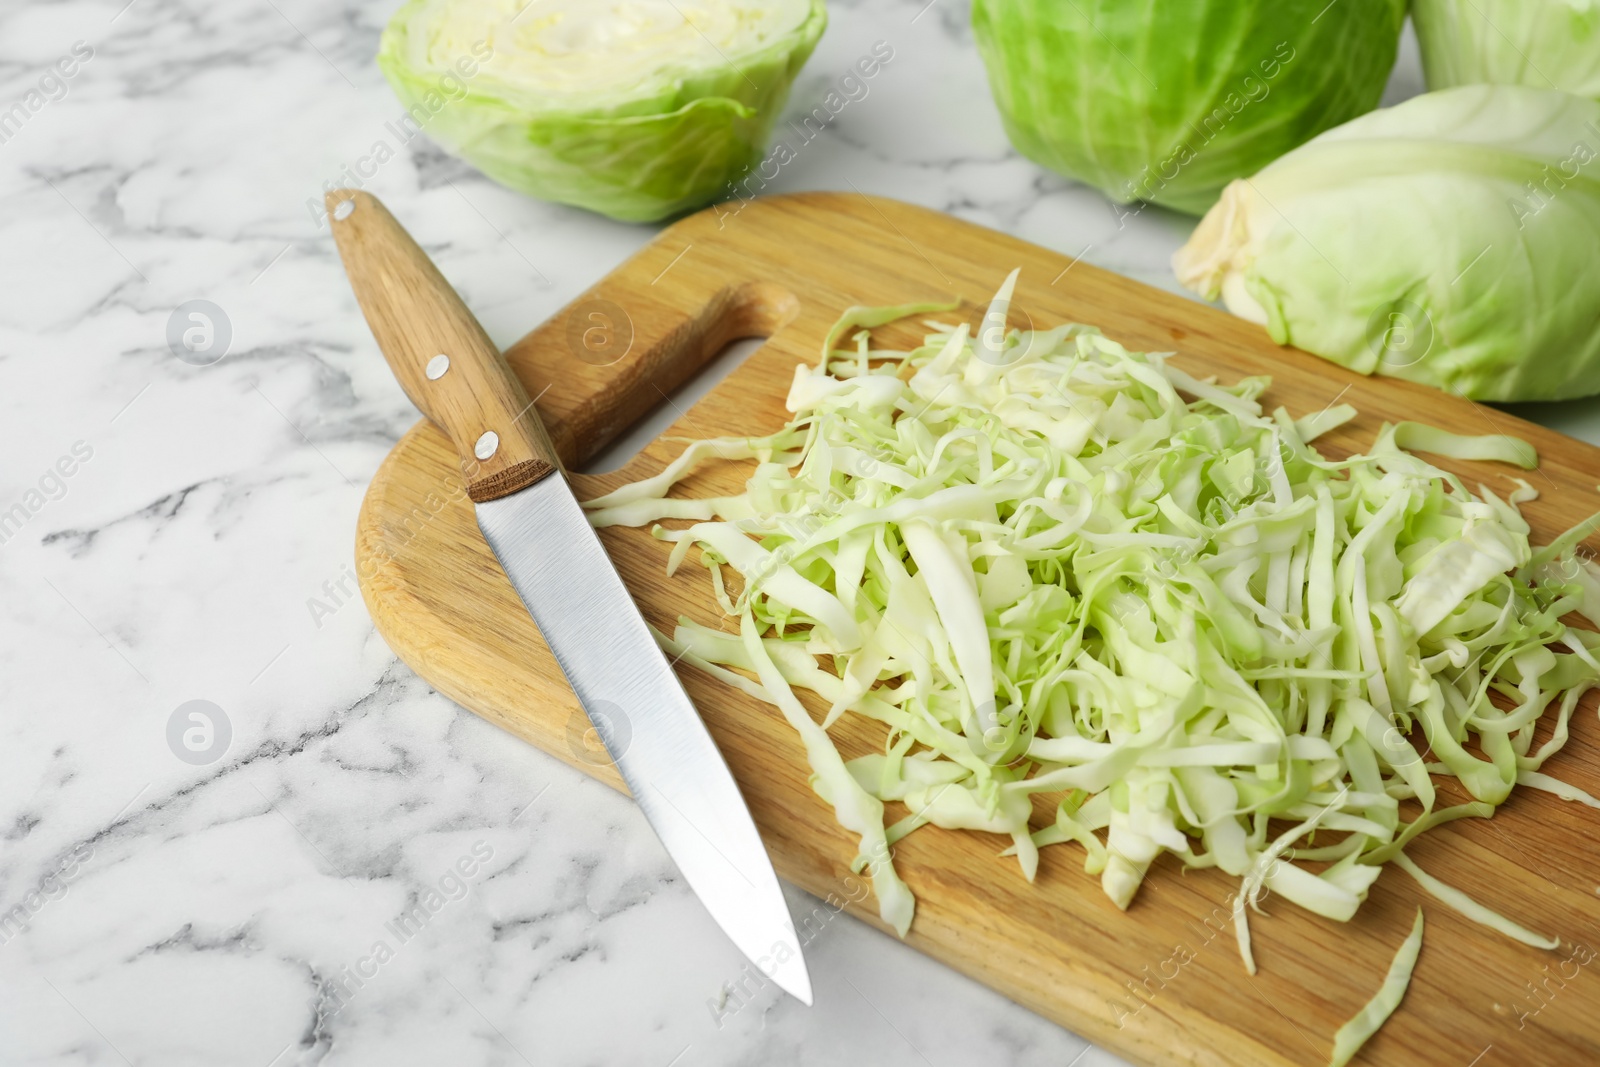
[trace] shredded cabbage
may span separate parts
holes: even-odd
[[[856,868],[870,866],[884,920],[904,933],[914,904],[888,853],[893,844],[926,824],[1002,835],[1030,880],[1041,848],[1074,841],[1111,899],[1125,909],[1163,852],[1194,868],[1218,867],[1243,881],[1234,913],[1241,953],[1252,970],[1247,913],[1269,891],[1336,922],[1351,919],[1383,867],[1423,831],[1460,817],[1489,818],[1518,783],[1564,791],[1539,769],[1562,745],[1579,698],[1600,684],[1599,635],[1563,624],[1568,612],[1595,609],[1596,572],[1573,555],[1592,523],[1535,550],[1517,505],[1535,495],[1525,482],[1504,501],[1409,453],[1402,446],[1530,464],[1533,450],[1510,438],[1468,439],[1410,424],[1384,428],[1367,454],[1329,460],[1308,441],[1354,415],[1344,407],[1300,418],[1262,408],[1263,377],[1228,385],[1195,379],[1157,354],[1131,352],[1082,324],[1025,332],[1001,330],[1013,275],[979,326],[939,324],[913,352],[875,348],[867,328],[929,305],[853,310],[828,336],[820,361],[796,369],[788,425],[768,437],[699,441],[663,472],[587,503],[595,526],[653,524],[675,570],[697,549],[736,634],[684,618],[665,643],[677,656],[777,706],[803,737],[816,789],[862,842]],[[701,500],[667,495],[705,462],[755,461],[743,494]],[[881,751],[842,760],[828,731],[846,714],[876,721],[886,731]],[[1545,940],[1457,894],[1444,900],[1531,944]],[[1440,808],[1435,778],[1455,778],[1472,802]],[[1556,734],[1533,751],[1534,731],[1554,705]],[[818,721],[796,693],[813,693]]]
[[[1408,988],[1421,947],[1424,929],[1423,911],[1418,908],[1412,929],[1397,951],[1380,989],[1358,1014],[1343,1026],[1336,1034],[1334,1051],[1329,1067],[1345,1067],[1370,1037],[1379,1029],[1400,1004]]]
[[[1408,857],[1401,853],[1395,856],[1393,862],[1417,880],[1422,887],[1437,899],[1470,919],[1498,930],[1510,937],[1532,947],[1549,950],[1559,947],[1560,938],[1540,935],[1504,918],[1462,892],[1441,882],[1423,870]]]

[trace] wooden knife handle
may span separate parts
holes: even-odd
[[[560,470],[558,457],[526,392],[472,313],[423,251],[377,198],[360,191],[341,189],[326,194],[328,218],[351,286],[379,347],[408,397],[454,444],[461,459],[470,498],[476,502],[491,501],[519,491]]]

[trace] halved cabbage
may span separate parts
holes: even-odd
[[[823,0],[445,0],[411,0],[396,13],[383,34],[377,62],[416,123],[439,143],[503,184],[541,198],[581,206],[625,221],[652,221],[705,205],[758,161],[794,78],[811,53],[827,22]]]

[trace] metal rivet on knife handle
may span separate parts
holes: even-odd
[[[532,485],[560,469],[559,460],[525,390],[459,296],[380,201],[365,192],[334,189],[326,198],[333,233],[355,296],[390,367],[411,401],[452,441],[466,471],[468,496],[476,502],[498,499]]]

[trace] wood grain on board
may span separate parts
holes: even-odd
[[[734,338],[769,338],[727,380],[676,420],[668,438],[767,433],[784,422],[783,398],[797,361],[815,360],[824,334],[845,307],[963,297],[947,321],[974,321],[1008,269],[1022,267],[1012,323],[1090,322],[1132,349],[1175,351],[1178,367],[1227,380],[1264,373],[1275,381],[1265,400],[1299,415],[1348,401],[1362,417],[1319,443],[1327,452],[1359,451],[1383,422],[1419,418],[1461,433],[1514,432],[1536,445],[1544,463],[1527,477],[1542,495],[1525,510],[1539,538],[1572,526],[1600,506],[1600,450],[1483,407],[1398,380],[1362,378],[1306,354],[1276,347],[1258,327],[1014,238],[909,205],[857,195],[808,194],[757,200],[736,213],[700,213],[676,224],[507,353],[567,466],[580,466]],[[1025,882],[1000,837],[927,827],[897,845],[896,865],[919,898],[910,944],[1137,1064],[1261,1067],[1325,1064],[1335,1030],[1373,994],[1423,895],[1403,871],[1388,869],[1353,922],[1336,924],[1275,900],[1252,921],[1259,975],[1245,974],[1224,915],[1236,881],[1217,871],[1186,872],[1163,856],[1126,914],[1109,902],[1072,844],[1045,849],[1035,884]],[[1600,964],[1573,946],[1600,947],[1600,811],[1522,790],[1491,821],[1461,820],[1426,835],[1409,853],[1429,871],[1530,926],[1565,939],[1557,953],[1527,949],[1429,901],[1427,941],[1406,1003],[1356,1062],[1441,1067],[1600,1064]],[[406,433],[372,481],[360,516],[357,549],[367,606],[389,646],[438,690],[505,729],[620,789],[620,779],[582,743],[587,723],[531,621],[480,536],[450,441],[425,421]],[[843,894],[856,844],[808,787],[803,749],[777,711],[685,667],[679,672],[741,784],[781,877],[818,895]],[[729,629],[699,565],[665,577],[668,546],[641,530],[603,530],[603,540],[649,621],[669,632],[680,615]],[[1566,750],[1546,770],[1600,794],[1600,739],[1592,701],[1584,702]],[[617,473],[574,478],[582,497],[658,471],[682,446],[663,438]],[[739,492],[748,463],[710,466],[683,488],[695,494]],[[882,727],[848,719],[834,729],[847,757],[880,748]],[[1441,464],[1505,493],[1522,471],[1446,460]],[[903,324],[878,331],[882,343],[909,346],[923,331]],[[851,911],[877,925],[871,896]]]

